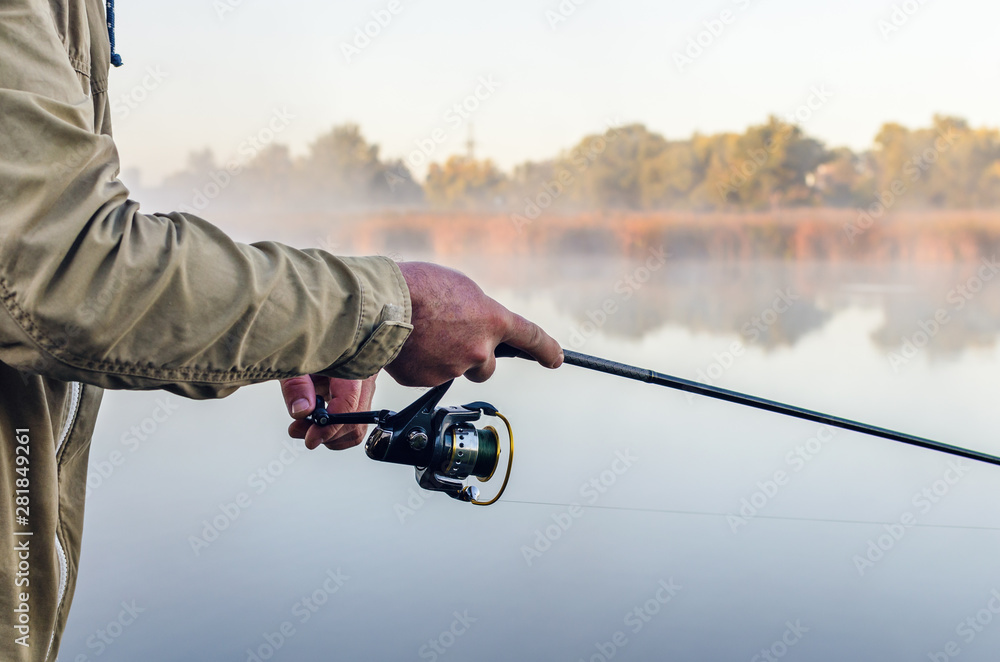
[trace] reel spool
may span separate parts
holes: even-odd
[[[382,411],[347,414],[328,414],[321,398],[317,398],[317,408],[309,418],[317,425],[372,423],[376,424],[365,444],[366,454],[373,460],[414,466],[417,484],[423,489],[442,492],[459,500],[482,506],[490,505],[499,500],[508,485],[513,459],[513,435],[510,422],[489,403],[475,402],[463,406],[437,407],[438,403],[453,382],[449,381],[428,391],[401,412]],[[502,420],[507,430],[509,454],[502,484],[494,497],[485,501],[479,499],[479,487],[463,483],[472,476],[482,483],[490,482],[499,467],[502,450],[499,433],[493,426],[478,428],[475,423],[484,415]]]

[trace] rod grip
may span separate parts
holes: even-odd
[[[614,361],[569,350],[564,350],[564,363],[629,379],[650,382],[652,378],[652,372],[649,370]],[[500,358],[521,358],[535,361],[533,357],[506,343],[502,343],[495,348],[495,357]]]
[[[534,358],[518,349],[506,343],[500,343],[495,349],[495,357],[500,358],[519,358],[531,360],[534,360]]]

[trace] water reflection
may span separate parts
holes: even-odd
[[[942,310],[948,314],[926,351],[933,356],[952,356],[966,347],[992,347],[1000,327],[1000,283],[990,262],[930,265],[769,262],[718,263],[688,260],[670,261],[640,280],[646,261],[595,256],[563,256],[540,260],[533,258],[510,258],[487,263],[454,261],[455,265],[495,287],[550,296],[554,305],[573,319],[577,330],[591,331],[596,319],[605,319],[599,331],[621,339],[636,340],[671,324],[697,333],[732,334],[768,349],[794,344],[829,321],[835,314],[857,307],[880,309],[885,322],[872,332],[872,339],[880,349],[893,350]],[[617,312],[604,316],[599,313],[610,300]],[[775,316],[768,311],[788,307]]]
[[[286,418],[274,385],[248,388],[221,402],[179,402],[179,410],[132,453],[121,437],[155,406],[155,394],[109,393],[92,450],[94,462],[125,449],[125,461],[90,495],[80,583],[60,659],[143,660],[548,660],[751,660],[763,650],[797,660],[926,659],[955,641],[964,660],[993,660],[1000,644],[1000,627],[993,623],[967,642],[955,626],[982,610],[1000,583],[997,472],[977,465],[956,474],[949,458],[844,432],[831,437],[814,425],[568,368],[553,372],[510,359],[487,384],[457,383],[448,403],[489,399],[512,418],[520,444],[507,502],[483,510],[415,491],[411,470],[375,465],[359,451],[289,454],[282,442]],[[761,262],[731,265],[668,260],[626,297],[619,283],[647,262],[589,255],[537,261],[520,258],[451,260],[507,304],[544,324],[565,343],[588,322],[594,326],[581,350],[692,377],[702,371],[722,385],[994,452],[999,451],[994,386],[1000,362],[995,342],[1000,300],[990,281],[958,311],[947,299],[978,266],[863,266]],[[944,306],[950,317],[912,360],[895,369],[886,356]],[[98,634],[131,599],[147,610],[97,656]],[[247,500],[206,548],[194,549],[190,541],[245,494]],[[376,406],[400,408],[416,393],[381,380]],[[735,342],[743,351],[727,360]]]

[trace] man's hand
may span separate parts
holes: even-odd
[[[492,376],[496,366],[494,352],[498,344],[506,343],[532,356],[543,366],[556,369],[563,363],[563,353],[558,343],[537,326],[488,297],[471,279],[456,271],[429,263],[403,262],[398,264],[410,291],[413,330],[396,359],[385,368],[386,372],[403,386],[434,386],[463,375],[473,381],[482,382]],[[317,393],[325,398],[329,413],[348,413],[370,409],[375,387],[375,377],[360,381],[326,378],[313,375],[282,380],[281,387],[286,405],[294,420],[289,429],[290,437],[304,439],[310,451],[322,444],[336,451],[352,447],[364,440],[367,425],[333,425],[321,427],[304,420],[315,408]]]
[[[367,425],[341,425],[317,426],[304,419],[315,409],[317,393],[326,399],[329,413],[347,413],[370,410],[375,388],[375,377],[360,381],[311,376],[304,376],[282,380],[281,387],[288,411],[294,419],[287,431],[291,437],[305,440],[306,447],[311,450],[322,444],[333,450],[343,450],[358,445],[364,439],[367,429]]]
[[[411,294],[413,330],[396,359],[384,369],[399,383],[406,386],[433,386],[463,375],[474,382],[482,382],[491,377],[496,367],[495,348],[501,343],[506,343],[532,356],[543,366],[557,369],[563,362],[563,353],[558,343],[536,325],[510,311],[487,295],[470,279],[457,271],[429,263],[413,262],[400,262],[399,266]]]

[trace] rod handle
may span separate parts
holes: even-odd
[[[506,343],[500,343],[495,349],[495,357],[500,358],[520,358],[534,361],[534,358],[520,350]]]

